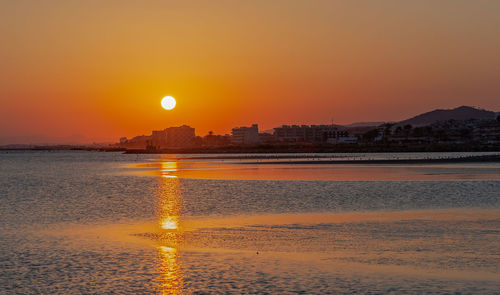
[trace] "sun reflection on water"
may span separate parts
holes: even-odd
[[[163,177],[170,177],[175,178],[178,176],[172,175],[172,174],[178,171],[177,162],[171,161],[167,162],[162,162],[161,165],[161,173]]]
[[[160,293],[165,294],[182,294],[184,281],[179,260],[179,252],[178,248],[182,239],[181,222],[180,217],[181,201],[180,182],[177,177],[169,174],[173,172],[177,171],[177,162],[164,162],[162,165],[162,176],[159,181],[160,181],[158,193],[158,207],[159,227],[167,233],[161,241],[162,245],[158,247],[158,269],[160,273]]]
[[[178,249],[164,246],[159,246],[159,258],[158,267],[161,274],[161,278],[160,289],[161,294],[183,294],[183,284],[184,284],[179,262],[178,261]]]
[[[176,216],[168,216],[164,218],[161,223],[161,228],[165,229],[166,230],[174,230],[178,229],[178,217]]]

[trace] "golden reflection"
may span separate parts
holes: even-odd
[[[177,164],[177,162],[175,161],[170,161],[168,162],[162,162],[161,165],[161,173],[163,177],[168,177],[166,178],[172,177],[170,178],[175,178],[178,176],[172,175],[172,174],[178,171]]]
[[[163,246],[159,246],[159,260],[158,267],[161,274],[160,293],[163,294],[183,294],[183,279],[182,275],[178,261],[178,252],[176,248],[174,248]]]
[[[159,206],[158,210],[159,214],[159,224],[162,229],[169,230],[175,230],[179,228],[180,200],[181,196],[179,186],[180,186],[179,179],[175,177],[164,177],[160,179],[159,193],[158,200],[159,198]]]
[[[178,217],[176,216],[166,216],[161,223],[161,228],[168,230],[173,230],[178,229]]]
[[[179,253],[178,248],[182,242],[183,238],[180,216],[181,210],[181,201],[180,180],[175,176],[168,174],[177,171],[177,162],[163,162],[161,166],[162,176],[159,180],[160,181],[158,193],[158,208],[159,226],[162,232],[160,240],[161,244],[158,248],[158,269],[160,273],[160,293],[165,294],[183,294],[183,278],[179,261]]]

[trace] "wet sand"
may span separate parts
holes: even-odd
[[[9,154],[0,165],[2,202],[0,217],[2,221],[0,251],[0,293],[114,293],[118,292],[167,294],[226,293],[407,294],[496,294],[500,281],[500,202],[499,163],[400,164],[352,165],[327,164],[323,165],[242,164],[235,160],[157,158],[151,159],[119,154],[89,153],[33,153],[19,157]]]
[[[372,165],[411,164],[448,164],[471,163],[500,163],[500,155],[489,155],[487,156],[473,156],[450,158],[421,158],[415,159],[358,159],[350,160],[352,159],[331,160],[320,158],[312,160],[308,159],[298,160],[278,161],[268,160],[248,162],[243,162],[240,164],[295,164],[293,165],[301,164],[305,165],[318,164],[339,164],[346,165],[350,164],[363,165]]]
[[[424,210],[389,212],[326,213],[304,214],[281,214],[204,218],[181,217],[177,229],[167,230],[161,228],[161,223],[110,224],[86,226],[62,225],[56,230],[41,231],[35,234],[53,236],[72,241],[67,247],[84,247],[89,250],[94,247],[131,248],[157,248],[160,255],[169,260],[168,269],[177,268],[185,272],[202,266],[203,262],[185,262],[182,258],[204,254],[218,260],[230,259],[232,264],[244,264],[246,260],[266,271],[279,275],[288,269],[294,270],[300,265],[306,272],[320,271],[333,276],[369,276],[371,281],[376,277],[412,277],[416,280],[446,280],[471,282],[478,281],[488,284],[497,284],[500,273],[498,266],[500,259],[496,254],[499,246],[494,237],[500,223],[500,210],[455,210]],[[271,261],[279,264],[270,268],[264,264]],[[488,230],[492,232],[485,238],[483,233]],[[463,243],[457,248],[457,242]],[[174,255],[176,260],[170,261]]]
[[[216,161],[165,160],[129,165],[129,173],[140,175],[202,179],[275,180],[336,180],[340,181],[357,180],[375,181],[382,180],[500,180],[500,163],[478,163],[444,164],[435,165],[415,164],[410,165],[402,164],[391,164],[349,165],[321,163],[321,165],[303,163],[299,164],[265,164],[267,165]]]

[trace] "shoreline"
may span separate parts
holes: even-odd
[[[207,148],[208,147],[194,148],[177,148],[152,150],[142,149],[123,149],[125,154],[262,154],[281,153],[285,154],[308,153],[315,153],[319,154],[330,153],[417,153],[440,152],[500,152],[500,146],[476,146],[454,145],[399,146],[372,146],[350,145],[323,146],[319,145],[293,145],[273,146],[234,146]],[[109,151],[116,151],[121,149],[113,149]],[[105,149],[98,149],[101,151],[108,151]]]
[[[376,145],[363,145],[343,144],[333,145],[311,144],[294,144],[238,146],[198,147],[174,148],[155,149],[137,148],[136,149],[123,147],[111,146],[103,146],[67,145],[42,145],[24,146],[8,145],[0,146],[0,151],[86,151],[109,152],[122,152],[126,154],[277,154],[305,154],[352,153],[405,153],[474,152],[500,152],[500,145],[457,144],[447,143],[440,144],[420,145],[388,145],[384,144]]]
[[[487,163],[489,162],[496,163],[500,162],[500,155],[486,155],[484,156],[475,156],[452,158],[419,159],[371,159],[349,160],[320,160],[322,159],[314,160],[292,161],[254,161],[250,162],[246,161],[237,163],[238,164],[305,164],[309,165],[314,164],[432,164],[455,163],[479,163],[483,162]]]

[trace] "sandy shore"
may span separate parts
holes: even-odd
[[[241,162],[241,164],[312,164],[361,164],[365,165],[374,164],[430,164],[457,163],[468,163],[491,162],[500,162],[500,155],[488,155],[484,156],[473,156],[465,157],[443,158],[414,159],[366,159],[352,160],[348,159],[344,160],[328,160],[319,158],[317,159],[293,160],[289,161],[275,161],[271,160],[267,161],[263,161]]]

